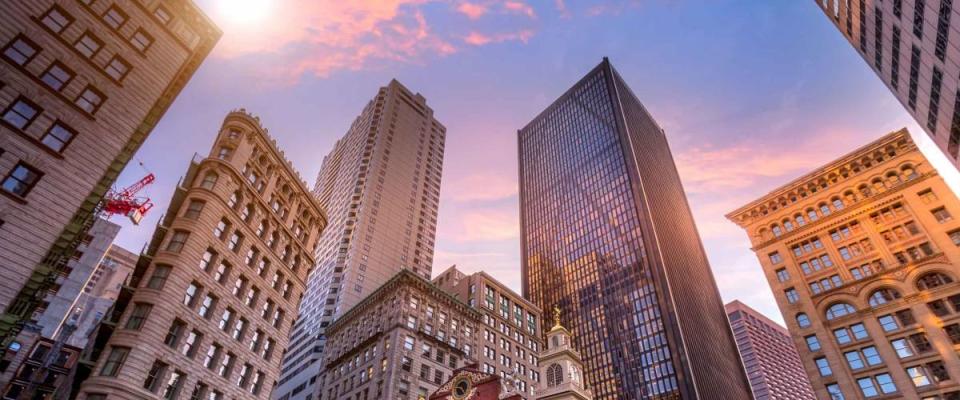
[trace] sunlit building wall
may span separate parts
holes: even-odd
[[[732,212],[726,216],[746,230],[818,398],[823,399],[897,398],[960,399],[960,358],[954,347],[960,344],[960,219],[960,202],[915,145],[906,129],[887,135],[809,173]]]
[[[701,243],[663,130],[659,126],[606,59],[519,132],[520,196],[524,295],[543,310],[563,309],[564,323],[574,334],[576,347],[583,355],[588,385],[598,399],[748,399],[750,392],[712,273]]]

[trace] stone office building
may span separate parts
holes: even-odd
[[[279,374],[280,356],[287,343],[295,310],[305,288],[306,277],[314,264],[313,251],[327,219],[313,195],[256,118],[242,110],[228,113],[208,155],[195,157],[175,191],[165,216],[111,313],[94,334],[94,342],[84,354],[84,362],[94,366],[80,390],[79,399],[201,398],[206,399],[267,399]]]
[[[321,375],[315,399],[374,399],[381,398],[414,400],[427,397],[453,376],[454,370],[476,363],[482,373],[491,374],[514,383],[518,394],[532,399],[539,375],[536,362],[537,352],[531,349],[540,347],[538,326],[534,326],[534,334],[527,334],[525,316],[518,325],[512,317],[514,303],[506,303],[511,316],[507,318],[493,316],[498,312],[494,308],[483,305],[472,307],[460,299],[474,286],[475,300],[489,288],[496,291],[491,301],[498,302],[500,298],[516,300],[521,298],[484,274],[466,276],[453,268],[443,274],[433,283],[410,271],[404,270],[331,325],[327,351],[324,357],[325,373]],[[529,303],[521,301],[522,307],[531,307]],[[523,310],[539,312],[535,307]]]
[[[43,308],[43,294],[56,284],[57,277],[66,274],[67,262],[93,222],[100,200],[220,38],[221,33],[191,0],[126,0],[37,0],[0,2],[0,238],[0,272],[4,276],[0,288],[0,338],[11,338],[28,322],[38,307]]]
[[[818,399],[898,398],[939,400],[960,398],[960,357],[954,348],[960,343],[960,218],[960,202],[904,130],[889,134],[813,171],[728,214],[728,218],[746,230],[802,361]]]

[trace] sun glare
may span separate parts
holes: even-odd
[[[271,11],[273,0],[218,0],[218,8],[220,13],[227,23],[238,24],[248,24],[257,23],[264,20]]]

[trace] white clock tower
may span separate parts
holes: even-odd
[[[560,324],[560,309],[554,308],[554,326],[547,334],[547,348],[539,358],[539,365],[545,384],[537,392],[537,400],[593,400],[592,393],[587,389],[583,374],[583,364],[579,353],[573,346],[570,332]]]

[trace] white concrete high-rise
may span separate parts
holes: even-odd
[[[322,235],[317,250],[317,265],[308,282],[308,290],[301,303],[299,316],[282,363],[281,377],[273,394],[274,399],[305,399],[315,391],[316,378],[322,368],[320,361],[324,346],[324,328],[402,270],[407,269],[427,279],[431,276],[446,127],[436,120],[422,95],[413,93],[393,79],[365,107],[333,149],[324,159],[314,192],[328,213],[329,225]]]

